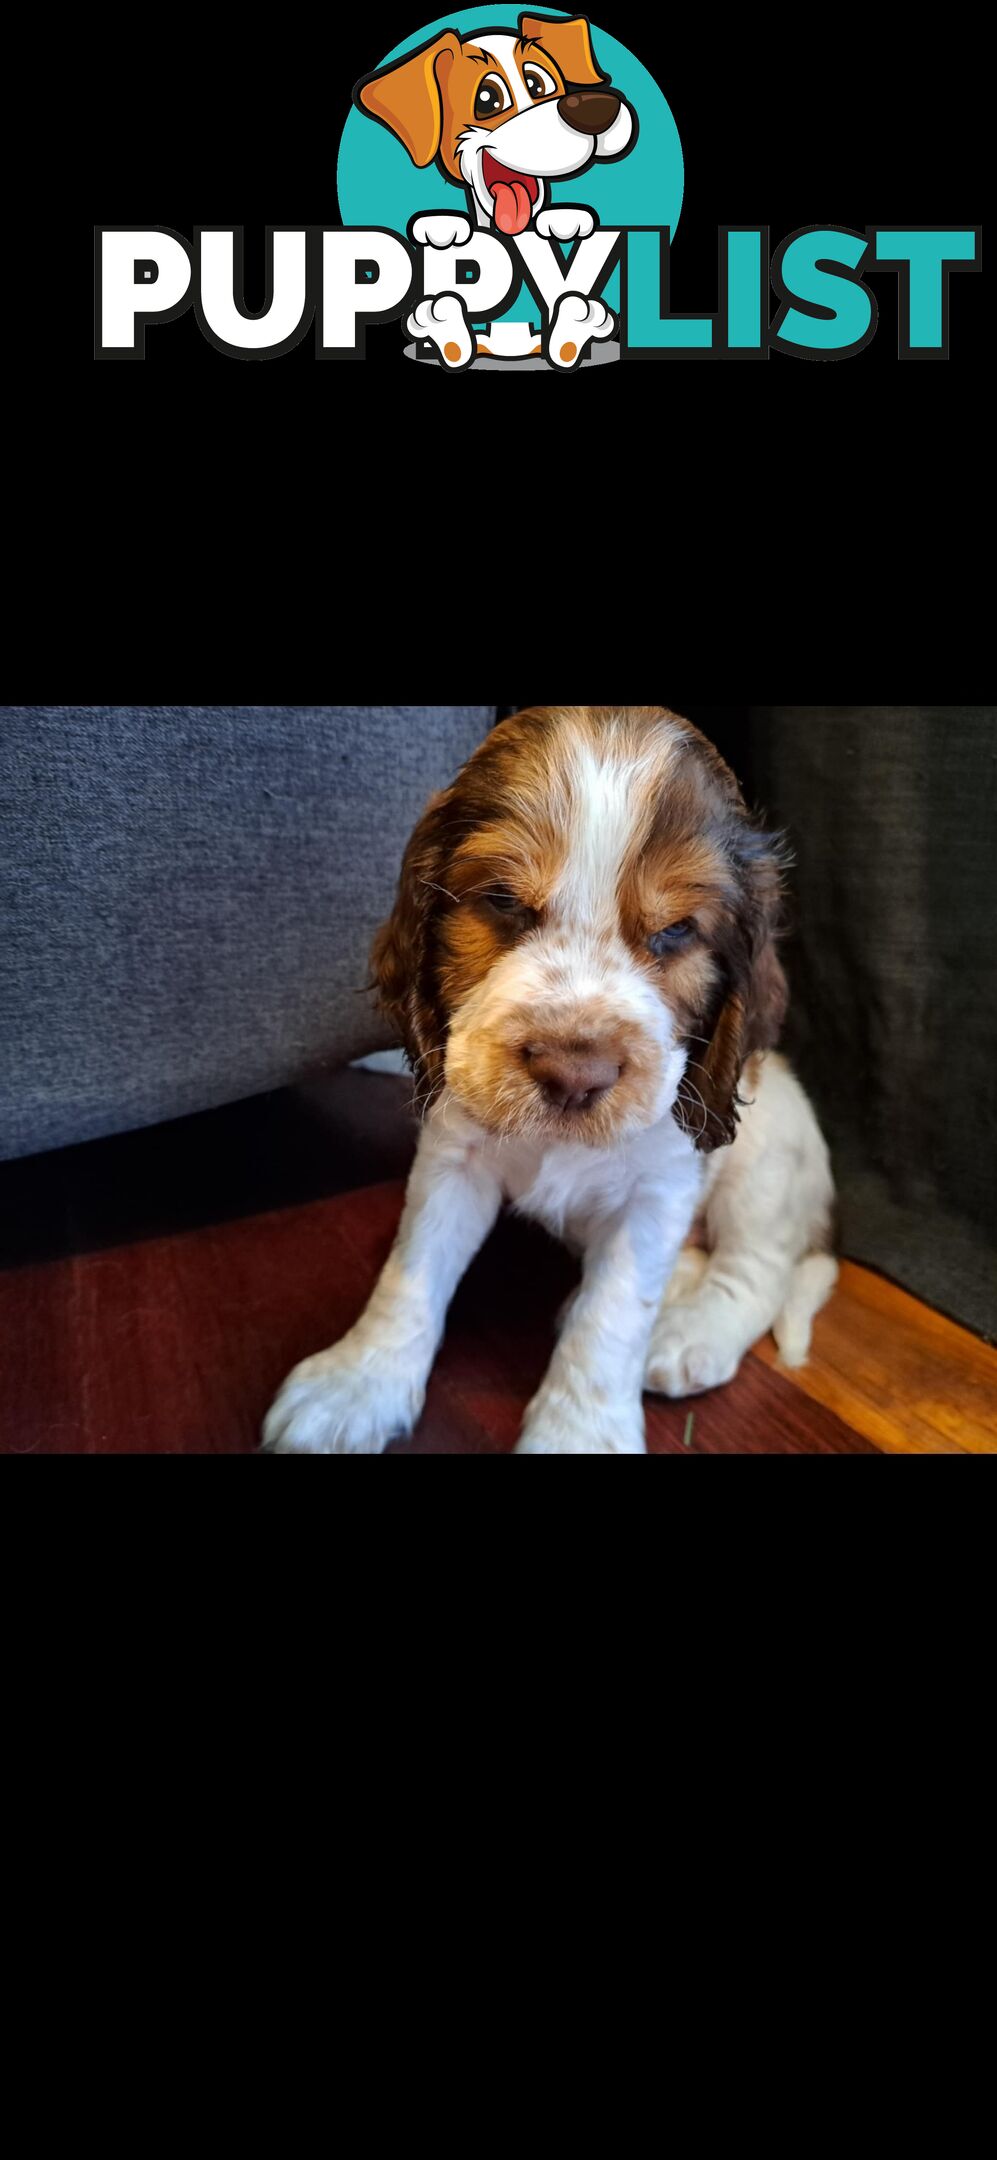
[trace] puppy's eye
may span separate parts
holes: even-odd
[[[529,916],[532,912],[513,894],[504,888],[494,888],[484,895],[487,904],[498,913],[508,916]]]
[[[688,945],[696,934],[696,926],[691,919],[687,918],[654,933],[647,940],[648,949],[655,958],[664,958]]]
[[[534,66],[524,70],[524,80],[531,98],[538,99],[550,94],[555,86],[552,79],[543,71]]]
[[[487,120],[511,107],[511,98],[505,84],[497,76],[489,75],[480,83],[475,100],[474,111],[475,118],[479,120]]]

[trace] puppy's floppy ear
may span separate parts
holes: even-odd
[[[448,790],[434,796],[406,846],[393,913],[377,933],[371,950],[371,969],[380,1004],[402,1038],[409,1060],[432,1091],[442,1077],[446,1027],[437,997],[431,936],[433,919],[440,898],[435,880],[440,852],[440,811],[450,798]]]
[[[522,14],[519,24],[521,39],[536,40],[547,51],[556,64],[566,82],[578,84],[597,84],[607,79],[595,62],[588,20],[582,17],[566,21],[557,21]]]
[[[689,1058],[689,1089],[680,1088],[676,1111],[679,1121],[694,1136],[697,1149],[705,1153],[734,1140],[741,1105],[737,1090],[743,1066],[754,1051],[775,1046],[788,1005],[788,987],[776,946],[781,910],[781,876],[787,857],[780,841],[764,833],[746,817],[734,843],[742,880],[742,893],[735,919],[718,954],[723,971],[724,993],[707,1043],[693,1042]]]
[[[354,103],[400,138],[415,166],[422,168],[432,164],[440,149],[443,127],[443,97],[452,64],[461,51],[459,35],[448,29],[419,50],[404,57],[359,83],[354,92]]]

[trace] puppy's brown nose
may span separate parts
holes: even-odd
[[[621,101],[619,94],[609,89],[593,91],[587,90],[567,93],[558,100],[558,112],[568,125],[580,132],[597,136],[610,127],[619,112]]]
[[[530,1074],[550,1102],[560,1110],[587,1110],[616,1083],[620,1074],[620,1063],[610,1054],[588,1046],[563,1048],[541,1044],[531,1044],[525,1048],[524,1054]]]

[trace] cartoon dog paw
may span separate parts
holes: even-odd
[[[535,230],[540,236],[566,242],[590,236],[594,232],[596,220],[589,208],[558,205],[538,212],[535,222]]]
[[[615,315],[601,300],[585,298],[575,294],[566,294],[559,300],[552,319],[548,340],[547,356],[550,363],[562,371],[566,371],[580,364],[587,346],[591,339],[601,340],[611,336],[615,327]]]
[[[436,213],[422,215],[414,219],[411,228],[411,237],[418,246],[427,245],[439,249],[466,244],[470,237],[471,229],[469,219],[459,214]]]
[[[448,370],[456,372],[470,364],[476,352],[462,299],[456,294],[444,293],[425,298],[407,319],[407,330],[417,339],[428,339],[436,346],[441,362]]]

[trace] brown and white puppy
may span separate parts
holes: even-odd
[[[749,1346],[771,1326],[786,1362],[799,1362],[837,1271],[826,1250],[833,1192],[827,1154],[805,1093],[773,1049],[786,1007],[786,983],[778,957],[781,851],[747,810],[732,772],[692,725],[662,708],[528,710],[498,725],[451,786],[431,801],[406,850],[395,910],[374,945],[374,975],[415,1067],[424,1125],[397,1242],[366,1312],[342,1343],[292,1373],[266,1421],[265,1444],[286,1451],[376,1450],[416,1421],[452,1291],[506,1199],[582,1252],[584,1272],[544,1382],[528,1410],[520,1452],[641,1452],[643,1386],[678,1396],[729,1380]]]
[[[512,236],[524,231],[547,201],[549,181],[582,173],[597,159],[615,159],[626,153],[636,136],[635,115],[596,64],[587,20],[556,21],[523,14],[517,36],[499,29],[466,39],[449,28],[424,47],[376,72],[358,85],[354,95],[359,108],[389,129],[401,142],[418,168],[435,164],[448,179],[465,188],[476,223]]]

